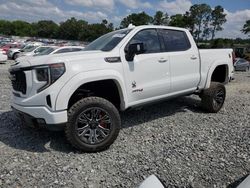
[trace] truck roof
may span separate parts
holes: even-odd
[[[187,29],[178,27],[167,26],[157,25],[143,25],[139,26],[130,26],[129,28],[145,29],[153,28],[166,29],[176,30],[185,31],[185,32],[188,31]]]

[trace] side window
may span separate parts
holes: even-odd
[[[145,47],[145,53],[156,53],[161,52],[161,48],[157,32],[155,29],[147,29],[145,30],[140,31],[130,40],[129,44],[138,43],[143,43]]]
[[[75,52],[83,50],[80,48],[72,48],[72,52]]]
[[[243,63],[242,60],[240,60],[236,63],[238,64],[242,64]]]
[[[167,30],[163,29],[162,31],[161,29],[161,34],[163,38],[165,46],[167,52],[179,51],[183,51],[188,50],[191,46],[191,45],[185,32],[181,31],[173,30]]]
[[[48,48],[46,47],[41,47],[37,48],[34,52],[34,53],[38,53],[42,52]]]
[[[54,53],[57,54],[62,53],[71,52],[71,49],[65,48],[63,49],[61,49]]]
[[[247,62],[244,60],[239,60],[239,64],[243,64]]]

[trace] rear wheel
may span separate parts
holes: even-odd
[[[215,113],[217,113],[222,107],[224,103],[226,95],[226,90],[224,85],[220,83],[216,82],[212,82],[210,88],[207,89],[203,91],[202,95],[201,93],[202,104],[202,108],[208,112]]]
[[[114,142],[118,135],[120,130],[121,124],[120,116],[118,111],[113,104],[106,100],[102,98],[96,97],[88,97],[80,100],[73,105],[68,112],[68,122],[65,129],[66,136],[69,142],[76,148],[83,151],[90,152],[95,152],[103,150],[107,148]]]
[[[246,67],[245,71],[248,72],[249,71],[249,67]]]

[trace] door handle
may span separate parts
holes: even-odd
[[[163,63],[167,62],[167,59],[163,58],[162,58],[158,60],[159,63]]]
[[[194,55],[192,56],[191,57],[192,60],[196,60],[198,58]]]

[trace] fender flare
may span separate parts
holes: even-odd
[[[121,102],[121,110],[125,110],[127,102],[127,97],[124,80],[122,79],[122,75],[118,72],[114,70],[95,70],[93,71],[83,72],[79,73],[73,77],[67,82],[65,84],[59,92],[56,98],[56,102],[55,109],[58,111],[62,110],[66,110],[68,107],[68,103],[70,99],[73,94],[78,88],[84,84],[95,81],[108,80],[114,80],[118,88],[119,93]]]
[[[222,65],[226,65],[227,67],[227,71],[226,75],[228,78],[229,74],[229,66],[227,62],[221,61],[215,61],[211,66],[208,71],[205,85],[205,89],[209,88],[210,87],[212,75],[214,71],[218,66]]]

